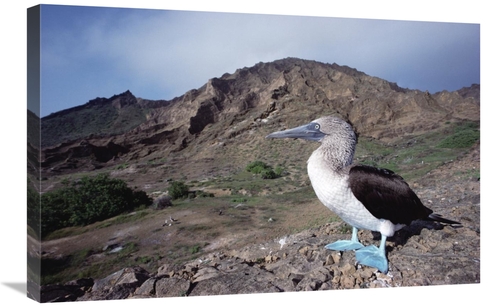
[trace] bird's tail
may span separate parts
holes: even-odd
[[[444,218],[441,215],[433,213],[428,216],[429,221],[430,220],[435,221],[447,224],[454,224],[459,225],[462,223],[455,221]]]

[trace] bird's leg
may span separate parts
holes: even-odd
[[[357,236],[358,230],[356,227],[353,227],[351,240],[340,240],[333,243],[331,243],[325,246],[326,249],[339,251],[352,250],[356,250],[362,248],[363,246],[359,241]]]
[[[379,245],[378,249],[376,246],[372,245],[356,250],[355,254],[357,261],[361,264],[372,267],[377,268],[380,272],[384,273],[384,274],[388,272],[388,261],[386,257],[385,250],[386,241],[387,237],[383,235],[381,235],[380,247]]]

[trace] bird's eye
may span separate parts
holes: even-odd
[[[320,131],[320,124],[313,122],[309,124],[308,127],[311,131]]]

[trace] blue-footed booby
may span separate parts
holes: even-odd
[[[307,171],[313,188],[319,200],[328,208],[337,214],[340,218],[353,227],[351,240],[342,240],[326,245],[325,248],[338,251],[355,250],[356,261],[361,264],[376,268],[383,273],[388,273],[388,262],[385,250],[386,239],[405,226],[418,219],[427,220],[450,224],[461,224],[442,217],[423,205],[419,198],[412,190],[402,177],[389,170],[363,165],[352,165],[357,139],[352,126],[342,119],[332,116],[327,116],[315,120],[308,124],[294,128],[269,134],[265,138],[298,138],[320,142],[322,144],[312,153],[307,162]],[[357,234],[359,228],[379,232],[382,236],[378,249],[375,245],[364,246],[359,242]]]

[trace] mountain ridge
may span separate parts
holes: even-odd
[[[288,58],[266,63],[260,62],[251,67],[247,67],[209,79],[207,83],[171,100],[149,100],[135,97],[129,90],[109,98],[97,98],[84,105],[54,113],[42,119],[42,168],[46,171],[61,173],[84,169],[91,170],[129,161],[145,159],[152,161],[182,156],[185,161],[191,162],[218,158],[221,154],[220,146],[232,145],[224,159],[237,159],[238,151],[248,150],[249,144],[261,144],[263,137],[269,132],[309,121],[326,114],[334,114],[350,121],[361,135],[387,142],[409,134],[416,134],[437,128],[445,122],[468,120],[479,122],[479,111],[480,85],[472,85],[453,92],[444,91],[433,94],[416,90],[401,88],[395,83],[371,76],[350,67],[293,58]],[[104,158],[98,153],[116,147]],[[52,129],[48,129],[51,121],[56,123]],[[67,138],[71,131],[75,132],[72,138]],[[78,119],[67,120],[70,115]],[[96,129],[87,129],[94,124]],[[67,139],[56,139],[62,135]]]

